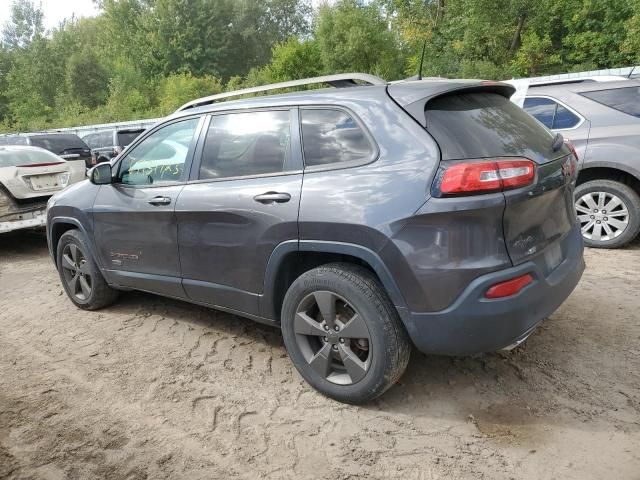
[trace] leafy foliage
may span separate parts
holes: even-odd
[[[96,0],[102,12],[95,18],[71,19],[46,33],[38,0],[12,0],[12,19],[3,27],[0,45],[0,130],[29,130],[134,119],[164,115],[191,99],[233,89],[339,72],[358,71],[375,74],[391,80],[417,74],[423,46],[425,51],[423,76],[468,77],[498,79],[598,68],[625,66],[640,62],[640,0],[340,0],[320,3],[314,12],[311,0]]]

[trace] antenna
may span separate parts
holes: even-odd
[[[426,37],[423,43],[421,56],[420,61],[419,68],[417,76],[417,80],[421,80],[422,78],[423,63],[424,61],[425,52],[427,40]]]

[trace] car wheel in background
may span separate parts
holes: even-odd
[[[69,230],[62,235],[58,243],[56,256],[59,274],[64,288],[71,301],[80,308],[88,310],[96,310],[112,304],[118,296],[118,291],[109,287],[91,255],[83,234],[77,230]]]
[[[575,192],[575,205],[585,244],[590,247],[601,248],[618,248],[624,246],[635,238],[640,230],[640,197],[632,188],[620,182],[609,180],[593,180],[577,186]]]
[[[349,264],[329,264],[306,272],[293,282],[284,299],[281,319],[284,342],[294,365],[308,383],[325,395],[342,402],[359,403],[371,400],[383,393],[399,379],[407,366],[412,346],[396,311],[375,276],[364,268]]]

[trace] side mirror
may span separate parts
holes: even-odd
[[[110,163],[105,162],[97,165],[90,170],[89,174],[89,178],[92,183],[97,185],[112,184],[112,169]]]

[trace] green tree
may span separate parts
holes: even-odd
[[[13,0],[11,7],[11,20],[4,26],[2,34],[2,40],[5,47],[10,49],[23,48],[27,46],[35,39],[44,33],[43,20],[43,14],[41,4],[36,5],[32,0]]]
[[[108,96],[108,92],[109,78],[107,70],[101,65],[96,54],[90,48],[85,48],[70,56],[67,66],[67,83],[69,93],[81,104],[91,108],[94,108],[105,102]]]
[[[395,35],[389,28],[379,8],[374,4],[366,4],[357,0],[339,0],[334,7],[325,4],[320,7],[314,36],[317,39],[323,64],[328,71],[335,72],[360,71],[379,75],[389,79],[395,79],[401,76],[404,66],[404,55]]]

